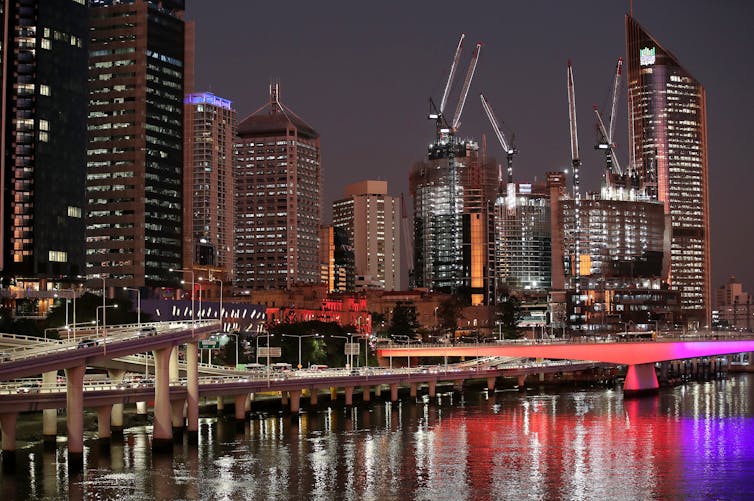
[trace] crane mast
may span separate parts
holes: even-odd
[[[597,127],[601,137],[595,149],[605,149],[606,159],[606,170],[605,179],[607,183],[610,183],[612,174],[622,175],[623,173],[615,153],[615,145],[613,139],[615,127],[615,118],[617,103],[618,91],[622,70],[623,59],[619,58],[616,65],[611,92],[610,112],[608,126],[607,128],[596,105],[594,106],[594,110],[597,120]]]
[[[575,102],[575,96],[572,65],[569,59],[567,70],[567,80],[569,111],[570,137],[571,153],[573,173],[574,220],[574,237],[574,254],[572,275],[574,278],[574,285],[576,293],[576,303],[580,303],[580,251],[581,229],[580,206],[579,171],[581,163],[579,155]]]
[[[465,33],[462,33],[456,49],[452,64],[450,70],[448,78],[444,90],[440,104],[439,113],[443,115],[445,108],[449,94],[460,57],[462,50],[463,42],[465,37]]]
[[[460,120],[470,86],[477,64],[482,44],[478,42],[473,53],[471,62],[466,74],[459,101],[458,101],[454,116],[451,124],[451,128],[454,133],[457,130],[460,124]]]
[[[508,142],[504,134],[499,126],[499,124],[489,103],[483,94],[480,92],[480,99],[484,110],[498,139],[506,154],[507,162],[507,183],[510,184],[513,182],[513,157],[518,151]]]

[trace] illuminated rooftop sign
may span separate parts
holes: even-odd
[[[643,66],[654,65],[656,58],[656,47],[646,47],[641,49],[640,50],[640,65]]]
[[[206,104],[227,109],[231,109],[231,101],[226,99],[221,98],[209,92],[203,93],[187,94],[184,100],[184,104]]]

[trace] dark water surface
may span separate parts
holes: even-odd
[[[44,451],[39,442],[30,442],[17,452],[16,471],[0,476],[1,501],[16,499],[100,499],[137,500],[160,499],[324,499],[368,500],[561,499],[637,500],[658,499],[754,499],[754,376],[741,375],[722,380],[663,389],[657,395],[625,400],[619,390],[536,389],[488,393],[478,388],[416,400],[405,397],[397,405],[378,399],[349,408],[323,405],[297,416],[273,412],[252,417],[238,427],[231,417],[202,418],[199,445],[176,444],[172,455],[152,455],[150,425],[126,428],[123,441],[100,446],[91,434],[87,435],[84,472],[69,476],[63,437],[54,451]]]

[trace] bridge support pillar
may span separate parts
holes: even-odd
[[[436,395],[436,380],[430,380],[428,383],[428,393],[431,398],[434,398]]]
[[[661,363],[661,367],[660,378],[663,382],[667,382],[668,380],[668,375],[670,363],[666,361]]]
[[[112,405],[110,428],[111,426],[111,433],[115,433],[121,436],[124,423],[123,415],[124,405],[121,403],[117,403]],[[108,377],[112,383],[118,384],[122,382],[126,371],[121,369],[108,369]]]
[[[235,419],[238,421],[244,421],[246,417],[246,406],[249,401],[249,395],[247,394],[235,395],[235,410],[234,408]]]
[[[182,433],[185,426],[185,418],[184,414],[185,404],[185,400],[181,399],[177,400],[171,400],[171,423],[173,434]]]
[[[349,406],[353,405],[353,391],[354,387],[352,386],[347,386],[344,388],[345,398],[345,403],[348,407]]]
[[[317,388],[312,388],[310,392],[310,405],[313,406],[317,406],[318,404],[318,397],[319,389]]]
[[[2,413],[0,416],[0,426],[2,429],[2,445],[3,459],[5,459],[6,454],[16,452],[16,425],[18,413]]]
[[[410,383],[409,387],[410,389],[410,397],[415,398],[416,398],[417,394],[417,383]]]
[[[105,405],[97,407],[98,439],[103,441],[111,439],[111,422],[113,405]]]
[[[374,394],[376,398],[382,397],[381,396],[381,384],[380,386],[379,384],[374,387]]]
[[[144,402],[136,402],[136,407],[137,415],[146,417],[148,410],[147,401],[142,401]]]
[[[44,409],[42,413],[43,415],[43,440],[45,444],[53,444],[56,442],[57,430],[57,409]],[[42,384],[47,387],[55,386],[57,382],[57,371],[44,372],[42,376]]]
[[[454,382],[454,390],[457,391],[462,391],[463,389],[463,380],[457,380],[455,381]]]
[[[294,414],[298,414],[300,410],[300,401],[302,390],[292,390],[289,392],[290,396],[290,412]]]
[[[252,403],[255,399],[255,395],[254,393],[250,393],[249,395],[248,393],[248,397],[245,402],[245,409],[247,413],[250,413],[252,409]]]
[[[335,387],[330,387],[330,400],[333,401],[337,400],[337,388]]]
[[[74,463],[83,465],[83,382],[85,370],[85,365],[78,366],[66,369],[67,400],[66,407],[66,414],[68,442],[68,447],[69,461],[72,457]]]
[[[174,346],[171,351],[170,355],[169,366],[169,379],[171,383],[177,383],[180,378],[178,362],[178,346]]]
[[[187,416],[187,430],[189,442],[195,443],[198,442],[198,434],[199,426],[198,422],[199,410],[198,360],[198,348],[196,340],[186,343],[187,381],[187,408],[186,412]]]
[[[367,385],[366,385],[362,387],[362,400],[365,402],[369,402],[371,398],[371,387]]]
[[[172,450],[172,419],[170,395],[169,389],[170,367],[170,359],[173,351],[172,348],[165,348],[154,351],[155,369],[155,379],[154,388],[155,390],[154,405],[153,440],[152,445],[153,450],[162,451]]]
[[[396,402],[398,399],[398,387],[397,383],[391,383],[390,386],[391,397],[391,402]]]
[[[217,396],[216,401],[216,409],[219,414],[223,412],[224,410],[224,401],[223,396]]]
[[[487,387],[488,391],[494,391],[495,387],[495,383],[496,379],[494,376],[487,378]]]
[[[288,405],[289,401],[288,396],[288,392],[286,391],[281,391],[281,405],[284,407]]]
[[[654,366],[652,363],[643,364],[629,365],[626,376],[623,389],[625,393],[633,393],[657,390],[659,386]]]
[[[519,389],[520,390],[521,390],[525,389],[525,385],[526,375],[520,375],[518,376],[517,377],[517,385]]]

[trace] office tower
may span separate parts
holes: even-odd
[[[184,102],[184,114],[186,139],[184,154],[184,228],[183,267],[205,266],[221,270],[222,277],[230,277],[233,265],[234,191],[233,164],[233,150],[236,114],[230,101],[206,92],[186,95]]]
[[[346,229],[330,225],[320,228],[320,257],[321,283],[325,285],[328,292],[345,292],[353,289],[354,277],[348,275],[347,270],[353,269],[353,250],[349,244]]]
[[[347,274],[352,277],[362,277],[359,281],[377,288],[388,290],[400,290],[400,211],[397,199],[388,195],[387,181],[366,180],[348,185],[344,191],[344,198],[333,202],[333,226],[344,230],[348,243],[353,251],[353,263]]]
[[[741,283],[737,281],[735,276],[731,276],[727,283],[717,288],[715,292],[715,307],[717,311],[718,320],[722,327],[731,327],[738,330],[738,329],[750,331],[754,323],[754,319],[752,305],[752,298],[750,294],[744,291]]]
[[[86,143],[86,132],[88,17],[86,3],[67,0],[2,1],[2,44],[0,48],[2,82],[0,152],[1,213],[0,264],[5,285],[14,284],[25,289],[47,289],[46,282],[69,282],[84,272],[84,221],[83,216]]]
[[[709,325],[711,317],[708,168],[705,89],[682,65],[678,60],[630,16],[626,16],[627,72],[631,166],[638,174],[641,183],[651,197],[663,203],[668,233],[665,246],[671,260],[666,278],[671,288],[680,292],[682,310],[688,319]]]
[[[175,285],[177,278],[169,269],[182,267],[183,99],[192,89],[191,49],[187,58],[184,48],[193,44],[183,40],[193,32],[186,28],[183,19],[183,1],[111,0],[92,0],[90,11],[89,110],[89,144],[86,187],[88,201],[86,229],[87,276],[90,280],[106,276],[109,286],[154,287]]]
[[[239,122],[235,150],[236,205],[236,264],[235,285],[240,292],[256,289],[287,289],[300,284],[320,283],[319,246],[321,176],[319,134],[289,108],[280,102],[279,84],[271,84],[269,103]]]
[[[507,192],[499,196],[494,207],[495,237],[495,274],[498,297],[512,292],[519,293],[543,293],[551,288],[551,222],[549,194],[544,185],[534,185],[526,183],[509,183]]]

